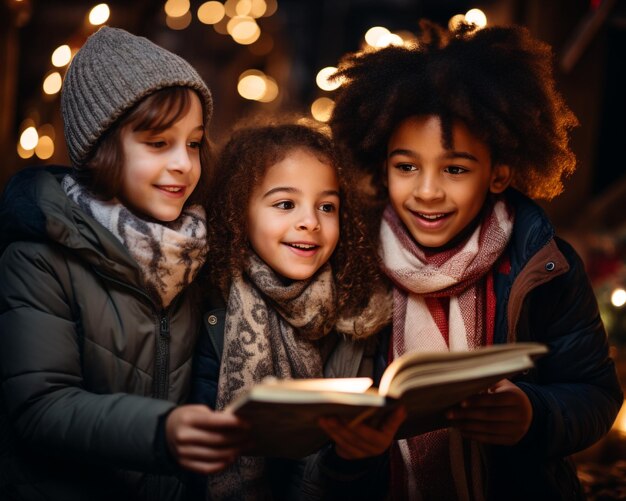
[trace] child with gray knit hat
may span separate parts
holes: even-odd
[[[0,434],[8,439],[0,441],[0,499],[73,499],[183,499],[185,489],[178,467],[205,474],[219,471],[233,461],[247,436],[245,424],[231,414],[215,412],[203,405],[179,405],[187,396],[195,341],[201,323],[199,286],[194,280],[205,259],[207,226],[201,200],[209,177],[207,129],[212,110],[211,93],[198,73],[183,59],[146,39],[119,29],[104,27],[90,37],[74,58],[63,83],[61,108],[72,169],[57,167],[27,169],[17,174],[6,187],[0,207]]]

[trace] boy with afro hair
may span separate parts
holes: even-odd
[[[423,20],[415,47],[390,47],[346,56],[335,77],[343,80],[330,123],[336,142],[346,151],[355,169],[361,173],[372,202],[371,233],[378,245],[382,270],[393,282],[394,307],[391,334],[382,337],[379,371],[407,351],[461,351],[492,344],[531,341],[547,344],[549,351],[528,374],[500,382],[488,391],[469,399],[447,413],[449,427],[391,443],[390,452],[379,450],[387,460],[392,499],[582,499],[583,495],[570,455],[593,444],[607,433],[624,401],[595,298],[581,260],[570,245],[558,237],[544,212],[532,199],[550,199],[563,190],[562,180],[575,170],[575,158],[569,146],[569,132],[578,122],[554,86],[551,49],[520,27],[495,27],[477,30],[466,24],[453,33]],[[362,459],[371,454],[354,444],[366,443],[375,431],[364,424],[352,427],[331,418],[322,424],[335,443],[329,477],[359,479],[380,479],[380,475],[355,473],[382,461],[354,461],[343,471],[339,459]]]

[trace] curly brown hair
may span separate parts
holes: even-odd
[[[522,27],[493,27],[477,30],[465,24],[455,31],[450,32],[429,21],[421,21],[417,43],[410,47],[391,47],[348,55],[343,59],[335,76],[342,80],[330,124],[336,141],[349,152],[356,167],[371,175],[372,186],[380,202],[388,196],[384,187],[383,168],[388,140],[397,125],[408,116],[435,115],[441,119],[443,135],[442,144],[451,149],[453,123],[457,120],[464,122],[472,132],[489,146],[493,164],[509,164],[513,173],[512,186],[531,197],[550,199],[563,190],[562,180],[575,170],[576,160],[569,146],[569,132],[578,122],[556,89],[552,71],[552,53],[549,46],[535,39]]]
[[[253,191],[261,182],[268,168],[284,159],[294,149],[305,149],[335,168],[338,176],[341,200],[340,215],[340,239],[330,261],[334,273],[338,296],[338,313],[345,316],[357,314],[366,305],[373,291],[384,283],[379,270],[378,260],[370,239],[366,238],[359,197],[352,188],[352,181],[347,174],[330,137],[310,124],[274,122],[240,129],[234,132],[219,154],[216,169],[215,182],[208,200],[207,213],[209,229],[209,257],[206,271],[226,299],[233,276],[240,276],[245,266],[250,248],[248,237],[247,207]]]

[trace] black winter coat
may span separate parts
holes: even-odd
[[[609,357],[607,339],[594,294],[580,259],[569,244],[555,236],[553,227],[540,207],[511,188],[506,193],[515,209],[515,221],[512,239],[507,249],[511,267],[510,273],[494,275],[496,306],[495,342],[535,341],[547,344],[551,352],[538,361],[535,369],[514,380],[526,393],[533,406],[533,421],[527,435],[513,447],[497,446],[485,447],[487,455],[487,499],[492,500],[556,500],[571,501],[584,498],[573,463],[568,456],[593,444],[608,432],[623,402],[623,396],[613,362]],[[301,492],[304,499],[382,499],[388,466],[386,455],[356,462],[341,461],[330,448],[319,453],[319,460],[309,462]],[[376,372],[379,377],[385,367],[389,335],[387,331],[381,341]]]
[[[168,412],[187,397],[194,343],[201,319],[193,286],[182,292],[166,310],[157,307],[146,293],[137,264],[116,237],[85,213],[65,195],[58,181],[69,170],[64,168],[23,170],[9,182],[0,206],[0,499],[93,500],[182,499],[183,489],[163,443],[163,423]]]

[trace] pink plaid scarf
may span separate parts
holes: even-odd
[[[427,253],[414,240],[391,207],[387,207],[384,213],[380,234],[383,269],[396,286],[394,290],[393,330],[390,358],[394,359],[406,352],[419,351],[465,351],[486,344],[487,278],[509,242],[513,226],[513,215],[503,199],[488,201],[481,223],[466,240],[454,247],[434,254]],[[404,466],[402,475],[397,476],[394,468],[392,489],[405,499],[455,497],[468,500],[470,486],[477,498],[481,498],[480,461],[478,445],[464,443],[457,431],[446,429],[399,441],[392,457],[398,458]],[[449,298],[448,319],[448,336],[443,335],[433,315],[432,298]],[[469,469],[464,465],[468,459]]]

